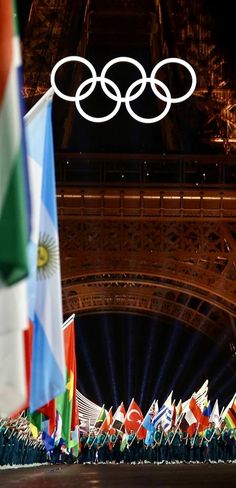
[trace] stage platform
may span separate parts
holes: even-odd
[[[187,488],[192,487],[200,488],[205,487],[226,487],[234,485],[236,477],[236,464],[223,464],[169,465],[127,465],[123,464],[119,465],[84,465],[74,464],[72,465],[49,465],[31,468],[6,469],[0,471],[0,487],[5,488],[77,488],[75,487],[85,488],[89,487],[94,488],[122,488],[126,487],[130,488],[137,487],[164,487],[168,488],[175,487]]]

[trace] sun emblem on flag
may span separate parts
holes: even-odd
[[[57,244],[55,240],[51,236],[44,233],[45,234],[40,234],[39,239],[38,247],[37,264],[37,277],[42,280],[42,279],[46,279],[53,275],[58,268],[59,262],[59,249]]]

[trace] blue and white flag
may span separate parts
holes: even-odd
[[[168,410],[168,406],[164,404],[163,404],[159,411],[158,412],[153,419],[152,424],[153,422],[154,427],[158,426],[157,425],[162,423],[162,421],[165,417]]]
[[[30,411],[33,412],[49,402],[49,401],[65,391],[65,361],[62,325],[63,321],[59,244],[56,199],[54,156],[52,122],[51,114],[52,108],[52,94],[50,89],[25,117],[26,129],[26,139],[29,165],[32,212],[30,253],[31,273],[29,284],[29,316],[33,324],[33,342],[31,380]]]
[[[154,440],[154,435],[155,429],[153,426],[153,431],[148,430],[146,434],[146,436],[144,442],[146,446],[151,446],[153,444]]]
[[[152,422],[155,428],[159,424],[161,424],[164,430],[168,430],[170,428],[172,419],[172,396],[173,392],[171,392],[164,403],[160,409],[154,417]]]
[[[143,427],[149,432],[153,432],[155,429],[154,425],[153,424],[153,420],[155,416],[157,413],[158,408],[157,406],[157,402],[154,400],[149,409],[142,422]]]

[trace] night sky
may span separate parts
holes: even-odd
[[[136,400],[145,413],[154,399],[158,399],[160,406],[172,389],[176,401],[188,399],[194,391],[198,390],[207,378],[209,382],[209,399],[213,402],[217,397],[221,408],[232,398],[235,388],[235,378],[230,367],[233,360],[226,349],[221,348],[205,336],[191,328],[176,323],[168,324],[159,318],[119,313],[115,314],[98,314],[76,317],[77,366],[78,370],[78,389],[91,400],[100,405],[105,404],[108,410],[112,405],[115,409],[123,400],[127,409],[132,397]]]

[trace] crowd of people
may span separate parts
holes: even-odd
[[[53,464],[67,463],[92,464],[122,463],[135,464],[151,463],[155,464],[196,463],[236,463],[236,428],[229,430],[223,421],[220,427],[216,427],[213,421],[201,434],[196,430],[191,436],[179,427],[174,425],[166,432],[159,423],[148,439],[140,439],[132,429],[128,434],[113,428],[111,433],[98,429],[93,429],[89,432],[80,432],[80,446],[78,455],[74,455],[73,449],[68,449],[62,439],[59,443],[49,450],[45,447],[41,432],[36,439],[30,430],[28,418],[17,419],[0,419],[0,466],[28,465],[48,463]]]
[[[0,419],[0,466],[30,465],[35,463],[40,464],[44,463],[48,461],[48,455],[41,437],[41,434],[35,439],[29,427],[29,421],[23,417],[21,418],[14,419],[8,418],[4,419]]]
[[[133,430],[128,434],[124,434],[116,430],[111,435],[101,431],[97,433],[94,430],[89,433],[84,433],[81,438],[81,448],[78,462],[83,464],[125,463],[135,464],[150,463],[158,464],[171,463],[231,463],[236,462],[236,429],[228,429],[224,423],[220,428],[216,428],[214,423],[210,423],[208,428],[200,435],[197,430],[190,438],[188,433],[173,425],[169,431],[165,432],[159,423],[147,444],[144,440],[139,440]]]

